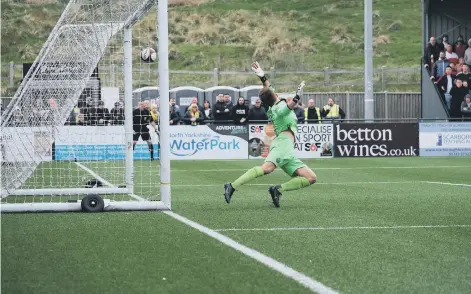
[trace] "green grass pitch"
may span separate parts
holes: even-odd
[[[230,205],[225,203],[222,193],[223,182],[232,181],[250,167],[261,163],[257,160],[223,161],[172,161],[172,209],[177,213],[275,259],[341,293],[471,293],[471,158],[418,158],[365,158],[321,160],[305,160],[318,174],[318,183],[302,190],[283,194],[280,209],[274,208],[267,192],[268,185],[287,181],[288,177],[280,171],[254,181],[236,192]],[[2,214],[1,293],[309,293],[307,289],[296,282],[186,225],[160,212],[115,212],[94,214],[77,213],[19,214]],[[73,163],[50,163],[41,166],[25,186],[74,186],[91,176]],[[135,161],[136,194],[152,199],[159,199],[158,161]],[[118,163],[81,163],[114,185],[123,184],[124,167]],[[27,199],[18,197],[8,202],[23,201]],[[34,201],[48,201],[45,196]]]

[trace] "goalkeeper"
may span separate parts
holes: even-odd
[[[269,174],[279,167],[292,178],[286,183],[269,187],[268,191],[270,194],[275,207],[279,207],[280,196],[285,192],[299,189],[310,186],[316,182],[316,174],[294,155],[294,145],[295,135],[297,131],[297,118],[293,110],[295,106],[301,98],[303,91],[304,81],[300,84],[292,101],[288,102],[284,99],[279,99],[272,88],[270,88],[270,84],[257,61],[251,65],[252,70],[261,80],[264,86],[260,91],[259,96],[263,104],[269,107],[267,114],[274,126],[276,137],[271,143],[269,153],[264,163],[260,166],[254,167],[250,169],[233,182],[224,184],[224,194],[226,202],[229,203],[234,192],[243,185],[256,178]]]

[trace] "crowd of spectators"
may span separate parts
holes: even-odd
[[[243,97],[239,97],[235,105],[232,103],[230,95],[225,95],[221,94],[217,96],[215,105],[212,107],[210,101],[205,100],[201,106],[195,96],[192,100],[191,104],[186,107],[177,105],[175,99],[170,99],[170,125],[177,125],[182,124],[189,125],[210,124],[208,123],[223,124],[230,124],[241,125],[251,123],[259,123],[268,121],[266,109],[262,105],[261,100],[257,98],[250,107],[248,101]],[[94,102],[89,98],[80,108],[76,107],[72,112],[67,123],[69,125],[101,126],[108,125],[123,125],[125,120],[124,107],[123,102],[116,102],[111,110],[106,108],[103,101]],[[294,111],[298,119],[298,123],[316,123],[326,120],[330,121],[337,120],[341,120],[345,118],[345,112],[335,103],[332,96],[324,107],[317,107],[313,99],[310,99],[306,107],[301,101],[295,107]],[[159,121],[158,105],[150,103],[150,101],[146,100],[139,103],[145,105],[150,111],[155,121]],[[184,111],[180,107],[185,107]]]
[[[429,69],[430,74],[430,78],[436,85],[447,107],[452,118],[470,117],[469,102],[466,97],[470,96],[471,92],[471,74],[470,70],[471,64],[471,38],[465,43],[463,36],[459,36],[455,43],[451,43],[447,35],[443,35],[437,43],[436,37],[431,37],[425,51],[424,62],[424,66]]]

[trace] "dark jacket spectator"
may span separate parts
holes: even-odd
[[[111,125],[123,125],[124,123],[124,110],[121,103],[116,101],[115,106],[111,111],[110,114],[110,121]]]
[[[433,59],[436,61],[438,58],[441,50],[439,44],[436,43],[436,39],[435,37],[431,37],[429,42],[425,50],[424,62],[429,66],[430,66],[431,57],[433,54]]]
[[[459,118],[462,116],[461,109],[461,105],[466,95],[468,95],[468,89],[463,87],[463,82],[460,80],[456,80],[456,82],[455,86],[451,89],[450,94],[452,96],[451,101],[451,108],[450,112],[451,117],[455,118]]]
[[[231,100],[231,96],[228,94],[224,94],[224,97],[223,95],[225,103],[227,104],[229,108],[232,108],[234,106]]]
[[[434,65],[432,69],[432,77],[430,78],[437,78],[445,74],[445,71],[448,66],[449,66],[450,62],[446,59],[445,54],[444,52],[440,52],[440,58],[437,60],[436,60]]]
[[[233,119],[235,124],[246,124],[248,121],[248,117],[249,109],[247,105],[245,105],[245,99],[242,97],[240,97],[237,104],[236,105],[232,107],[231,112],[232,119]]]
[[[465,51],[467,46],[466,45],[464,41],[464,37],[461,35],[459,35],[457,41],[454,46],[455,47],[455,51],[456,53],[459,57],[460,58],[464,57]]]
[[[203,108],[201,105],[199,105],[196,97],[193,97],[192,100],[191,104],[187,107],[186,107],[185,111],[185,115],[187,113],[189,109],[192,104],[196,104],[198,108],[198,110],[202,113],[204,113]]]
[[[258,97],[255,104],[249,111],[248,118],[249,121],[263,121],[268,120],[268,118],[265,110],[262,106],[261,108],[261,101]]]
[[[210,101],[205,100],[203,104],[204,114],[206,120],[214,120],[214,118],[210,103],[208,102]]]
[[[438,79],[437,82],[436,81],[438,87],[442,93],[443,94],[447,93],[448,95],[451,90],[456,78],[456,76],[452,75],[452,69],[451,67],[447,67],[445,74]]]
[[[462,80],[463,82],[467,82],[469,84],[471,81],[471,73],[469,71],[469,66],[467,65],[463,65],[463,71],[457,74],[456,78]]]
[[[440,51],[446,51],[449,44],[450,44],[449,42],[449,38],[447,34],[444,34],[443,36],[439,38],[440,43],[439,41],[438,45],[440,49]]]
[[[308,106],[305,110],[305,118],[308,122],[309,123],[318,123],[322,119],[321,115],[321,111],[319,107],[315,107],[315,103],[313,99],[310,99],[308,102]]]
[[[98,101],[98,107],[92,110],[89,114],[90,121],[90,125],[97,125],[101,126],[106,125],[108,124],[109,116],[109,111],[108,109],[104,107],[104,102],[102,101]]]
[[[304,108],[302,107],[302,103],[300,100],[299,103],[295,106],[294,111],[298,120],[298,123],[303,124],[305,121]]]
[[[176,111],[174,105],[170,104],[169,112],[170,118],[169,124],[172,125],[178,125],[179,122],[181,118],[180,117],[179,112]]]
[[[461,107],[461,112],[463,117],[466,118],[471,118],[471,94],[467,94],[466,98],[465,96],[465,101],[462,102]]]
[[[204,121],[204,115],[203,113],[199,111],[197,104],[194,103],[190,105],[189,108],[184,117],[183,120],[187,125],[198,125]]]
[[[215,111],[213,113],[215,122],[216,121],[226,121],[231,120],[231,110],[230,106],[226,104],[223,97],[218,97],[220,100],[216,103],[215,107]]]

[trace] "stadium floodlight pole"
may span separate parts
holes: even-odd
[[[132,26],[125,26],[123,33],[124,57],[124,90],[125,134],[125,141],[126,145],[125,154],[125,183],[129,194],[134,194],[133,171],[134,170],[133,163],[133,125],[132,116],[133,118],[132,83]]]
[[[168,0],[158,0],[157,10],[158,8],[158,72],[159,80],[160,102],[160,156],[160,187],[161,201],[171,210],[171,197],[170,174],[170,161],[169,120],[169,76],[168,53]]]
[[[372,0],[364,0],[364,53],[365,63],[364,90],[365,94],[364,99],[364,117],[366,120],[370,120],[374,119],[374,115],[373,78],[373,32],[372,9]]]

